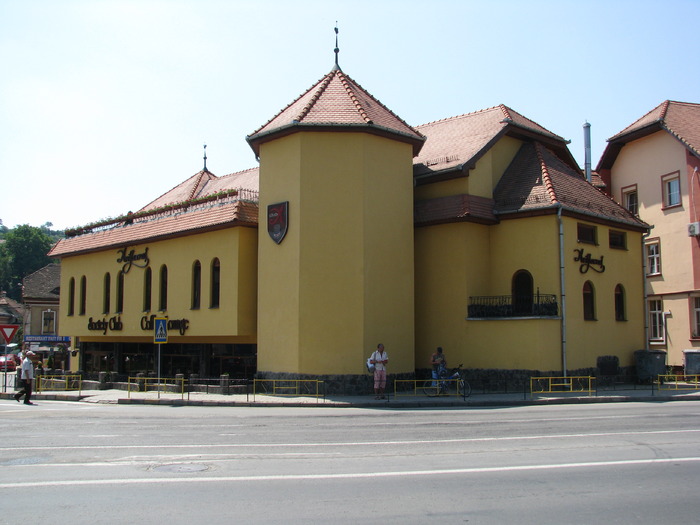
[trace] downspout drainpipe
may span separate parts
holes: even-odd
[[[649,320],[647,282],[646,273],[647,275],[647,267],[646,263],[647,261],[645,252],[646,240],[651,234],[651,230],[649,230],[642,235],[641,242],[642,272],[643,295],[644,305],[644,331],[643,336],[645,350],[650,350],[649,339],[649,325],[648,327]]]
[[[559,245],[560,267],[560,283],[561,305],[561,345],[562,373],[563,377],[567,377],[567,343],[566,339],[567,335],[566,316],[566,299],[565,276],[564,253],[564,233],[562,217],[562,204],[558,205],[557,216],[559,232]]]

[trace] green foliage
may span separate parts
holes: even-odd
[[[4,233],[4,242],[0,244],[0,288],[7,292],[8,296],[21,302],[21,284],[24,277],[48,264],[53,261],[47,254],[55,241],[47,227],[48,223],[42,228],[26,225],[21,225]]]

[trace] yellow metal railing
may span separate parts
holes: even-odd
[[[453,379],[398,379],[394,380],[394,397],[409,396],[426,395],[431,397],[439,395],[450,396],[460,396],[464,397],[464,392],[460,391],[459,383],[462,379],[457,378]]]
[[[82,380],[80,375],[76,374],[77,375],[56,375],[46,376],[38,375],[35,381],[37,392],[48,391],[74,391],[76,390],[80,393],[82,389]]]
[[[284,396],[294,396],[321,397],[325,397],[324,381],[320,380],[302,379],[253,379],[253,394]]]
[[[700,389],[700,375],[668,374],[666,375],[658,375],[658,390],[696,390]]]
[[[595,377],[589,376],[572,376],[568,377],[530,377],[530,390],[531,394],[553,393],[574,393],[587,392],[590,396],[595,390]]]
[[[157,397],[160,398],[161,393],[171,393],[180,394],[183,399],[186,391],[184,378],[165,378],[143,377],[128,377],[127,390],[129,399],[132,392],[157,392]],[[188,396],[189,399],[189,391]]]

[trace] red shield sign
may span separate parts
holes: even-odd
[[[288,201],[284,202],[268,205],[267,214],[267,226],[268,232],[273,241],[279,245],[287,233],[288,223]]]

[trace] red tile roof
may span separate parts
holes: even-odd
[[[537,139],[546,142],[573,166],[577,166],[567,147],[565,139],[554,134],[538,124],[504,105],[494,107],[475,112],[433,122],[415,127],[418,131],[428,138],[421,152],[414,160],[414,175],[418,184],[435,181],[438,176],[451,172],[464,172],[474,168],[476,163],[500,137],[507,134],[521,138]]]
[[[206,231],[237,226],[246,226],[257,227],[258,217],[258,202],[239,200],[238,196],[234,195],[217,200],[182,208],[178,207],[130,221],[125,221],[109,228],[62,239],[52,249],[48,255],[54,257],[73,255],[133,244],[149,242]]]
[[[609,139],[605,150],[598,164],[598,171],[611,168],[623,146],[632,141],[662,130],[667,132],[674,137],[696,156],[700,156],[700,104],[667,100]]]
[[[452,222],[466,221],[488,224],[493,224],[499,221],[493,213],[494,205],[494,200],[472,195],[462,194],[418,201],[414,205],[414,225],[421,226]]]
[[[639,229],[645,229],[649,226],[585,180],[580,172],[573,169],[550,150],[540,143],[524,143],[494,189],[495,213],[500,216],[511,214],[548,209],[555,209],[560,206],[566,211],[602,220],[615,222]]]
[[[413,144],[414,154],[418,153],[424,141],[424,137],[385,106],[338,68],[334,68],[308,90],[260,128],[246,138],[258,156],[260,144],[273,138],[303,129],[331,129],[339,131],[354,130],[391,136],[396,139]]]

